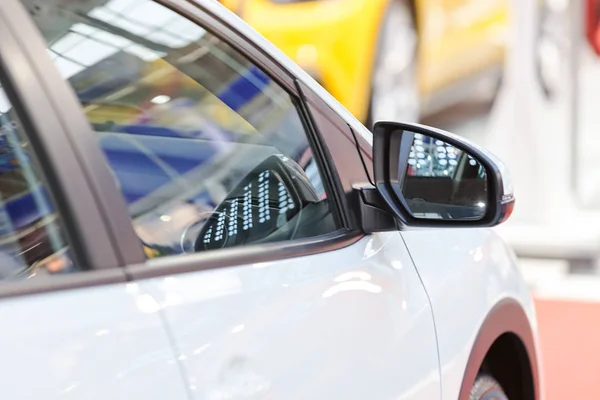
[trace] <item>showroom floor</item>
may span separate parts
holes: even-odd
[[[531,286],[535,297],[539,324],[539,333],[542,351],[545,393],[545,400],[557,400],[593,398],[592,393],[600,393],[600,381],[598,374],[600,368],[600,306],[600,276],[568,275],[566,263],[553,261],[522,260],[521,264],[524,274]]]

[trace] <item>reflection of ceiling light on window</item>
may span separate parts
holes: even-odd
[[[167,215],[162,215],[160,218],[162,221],[167,222],[171,221],[171,216]]]
[[[476,204],[478,205],[477,206],[482,208],[485,207],[485,203],[481,202],[480,202]]]
[[[152,103],[157,104],[164,104],[170,101],[171,99],[172,98],[166,95],[159,95],[150,100]]]

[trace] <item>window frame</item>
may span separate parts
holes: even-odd
[[[81,229],[80,235],[85,244],[84,251],[95,254],[89,261],[91,269],[113,268],[132,262],[143,254],[143,249],[138,246],[139,240],[128,220],[107,217],[115,213],[120,214],[126,213],[126,205],[120,193],[110,188],[114,183],[113,173],[109,168],[101,151],[93,137],[91,127],[72,88],[64,81],[47,53],[45,41],[20,0],[2,0],[0,9],[5,25],[12,34],[16,41],[15,45],[27,62],[31,72],[28,79],[34,80],[47,98],[49,105],[44,109],[28,106],[26,110],[30,119],[38,118],[43,114],[50,114],[60,122],[65,138],[61,144],[75,160],[68,168],[69,173],[61,177],[63,185],[70,184],[71,175],[81,174],[83,180],[79,184],[88,188],[81,196],[77,190],[69,192],[68,201],[74,204],[79,202],[78,198],[85,194],[84,201],[89,203],[87,207],[89,217],[79,214],[74,215],[75,222]],[[101,225],[108,233],[108,241],[112,246],[101,250],[105,252],[110,250],[111,254],[98,254],[100,250],[95,249],[94,232]],[[35,96],[26,78],[14,84],[20,96]],[[64,153],[53,155],[49,161],[54,169],[65,169]],[[44,150],[53,144],[53,133],[47,129],[39,130],[39,136],[44,142]],[[13,70],[18,71],[18,65],[13,65]],[[92,214],[92,205],[97,208]],[[127,248],[126,252],[122,251],[123,246]],[[109,257],[113,259],[102,260]]]
[[[67,131],[66,122],[56,110],[61,107],[48,94],[49,89],[39,78],[39,73],[33,66],[31,49],[40,47],[34,26],[27,24],[28,16],[16,0],[3,0],[0,4],[0,74],[2,85],[11,104],[15,109],[24,132],[31,144],[37,163],[43,171],[40,178],[45,185],[56,209],[68,243],[75,257],[74,263],[86,272],[38,277],[32,280],[0,282],[0,297],[12,296],[87,285],[87,280],[98,284],[126,281],[125,272],[106,269],[118,265],[119,261],[108,228],[96,202],[96,198],[89,185],[88,178],[81,169]]]
[[[153,0],[157,3],[169,8],[215,35],[264,71],[290,95],[305,126],[305,132],[318,163],[323,182],[333,207],[340,217],[342,225],[337,231],[311,238],[259,245],[250,245],[221,250],[147,260],[133,226],[124,200],[114,180],[112,173],[93,135],[92,129],[72,89],[62,78],[46,53],[45,41],[19,0],[2,0],[0,7],[0,19],[10,15],[12,23],[7,28],[22,37],[19,49],[27,60],[33,81],[28,85],[23,79],[15,84],[18,91],[28,97],[35,96],[33,85],[46,94],[49,105],[46,112],[27,103],[27,117],[32,120],[44,117],[57,119],[64,134],[64,148],[72,149],[75,166],[53,153],[49,160],[55,170],[75,169],[80,180],[84,182],[94,200],[81,205],[65,172],[59,176],[61,185],[69,189],[66,194],[67,204],[76,203],[87,210],[102,227],[102,238],[109,245],[97,246],[93,239],[95,235],[89,228],[80,232],[84,249],[96,254],[102,251],[115,254],[111,262],[89,262],[92,269],[123,267],[128,280],[175,273],[270,261],[330,251],[350,245],[364,236],[356,228],[352,214],[344,197],[333,160],[327,157],[327,149],[297,85],[294,75],[264,52],[258,45],[199,4],[181,0]],[[85,227],[87,216],[76,209],[72,216],[76,225]],[[53,137],[52,131],[44,126],[38,135],[46,141]],[[75,276],[80,285],[86,285],[81,274],[69,274]],[[98,283],[108,283],[106,279],[99,279]],[[86,284],[96,284],[93,280]]]

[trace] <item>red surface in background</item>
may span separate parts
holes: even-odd
[[[600,399],[600,303],[590,303],[578,301],[550,300],[536,300],[542,356],[545,392],[545,400],[559,400]]]
[[[586,8],[586,35],[588,39],[589,43],[596,53],[596,54],[600,56],[600,0],[588,0]]]

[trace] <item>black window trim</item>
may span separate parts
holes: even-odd
[[[302,97],[307,112],[315,124],[315,129],[320,132],[320,138],[323,143],[322,148],[326,158],[329,162],[334,173],[337,178],[335,182],[338,193],[342,194],[339,199],[346,212],[346,226],[351,230],[361,230],[359,208],[356,204],[356,195],[351,188],[345,187],[342,182],[351,182],[353,186],[369,181],[368,173],[357,147],[356,136],[347,121],[330,107],[305,83],[297,80],[298,90]],[[344,157],[340,157],[339,152],[327,145],[335,135],[346,136],[338,139],[341,145],[347,140],[353,144],[352,151],[358,151],[352,155],[344,152]],[[362,174],[357,174],[350,164],[359,162],[362,167]],[[315,118],[315,113],[319,113],[319,118]],[[326,124],[331,124],[334,128],[333,130]]]
[[[288,241],[246,245],[227,249],[193,253],[183,256],[169,256],[148,260],[140,264],[129,265],[125,267],[126,275],[134,280],[139,279],[146,279],[177,274],[197,272],[223,268],[270,262],[324,253],[345,248],[359,241],[364,235],[345,229],[340,229],[331,233],[308,238]]]

